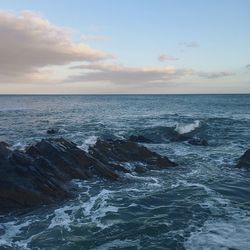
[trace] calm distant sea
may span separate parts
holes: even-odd
[[[151,138],[158,142],[157,144],[146,144],[147,147],[168,157],[179,164],[178,168],[161,171],[150,171],[144,174],[125,174],[123,181],[114,183],[102,180],[88,181],[75,181],[81,191],[76,199],[45,207],[25,213],[13,214],[6,216],[0,216],[0,249],[48,249],[193,249],[230,249],[245,250],[250,249],[250,172],[234,168],[237,160],[250,146],[250,95],[100,95],[66,96],[0,96],[0,141],[5,141],[11,144],[13,148],[21,149],[32,142],[48,137],[46,130],[51,127],[60,129],[56,136],[62,136],[77,143],[82,149],[87,150],[90,145],[94,144],[97,138],[126,138],[130,135],[143,135]],[[180,133],[190,132],[195,137],[205,138],[209,143],[208,147],[196,146],[183,142],[170,142],[167,137],[176,130]]]

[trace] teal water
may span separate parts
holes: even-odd
[[[74,141],[85,150],[99,137],[125,138],[132,134],[141,134],[155,140],[158,144],[145,144],[151,149],[165,155],[180,165],[176,168],[162,171],[152,171],[142,174],[125,174],[120,183],[101,180],[85,181],[73,180],[74,184],[78,187],[77,198],[71,200],[29,211],[21,211],[7,215],[0,215],[0,249],[135,249],[249,249],[250,243],[250,172],[234,168],[238,159],[250,145],[250,95],[128,95],[110,96],[103,96],[0,96],[0,140],[3,140],[20,149],[37,140],[48,137],[46,131],[48,127],[55,127],[59,129],[58,135]],[[169,142],[168,137],[175,129],[181,133],[190,132],[195,136],[206,138],[209,143],[208,147],[193,146],[185,142]]]

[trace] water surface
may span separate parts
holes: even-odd
[[[156,140],[158,144],[146,144],[149,148],[168,157],[179,164],[178,168],[161,171],[150,171],[144,174],[126,174],[118,184],[103,180],[84,181],[74,180],[79,189],[77,198],[34,210],[0,216],[0,248],[9,249],[139,249],[230,249],[246,250],[250,247],[250,172],[233,168],[237,160],[250,145],[250,95],[120,95],[114,96],[104,95],[102,96],[0,96],[0,139],[8,142],[15,148],[20,148],[42,138],[48,137],[46,131],[49,126],[59,128],[59,135],[77,143],[80,147],[86,150],[98,137],[125,138],[132,134],[141,134]],[[192,131],[194,136],[205,138],[210,142],[208,147],[193,146],[185,142],[170,142],[167,137],[175,130],[181,133]]]

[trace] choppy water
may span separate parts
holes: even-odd
[[[132,134],[140,134],[150,137],[160,143],[147,146],[177,162],[179,167],[161,171],[150,171],[144,174],[126,174],[120,183],[100,180],[88,181],[73,181],[79,188],[79,198],[34,210],[16,213],[0,217],[0,249],[48,249],[182,249],[231,249],[246,250],[250,248],[250,172],[234,168],[236,161],[246,149],[250,147],[250,95],[147,95],[145,96],[0,96],[0,139],[11,143],[14,148],[20,148],[36,140],[47,137],[46,133],[47,127],[59,127],[59,135],[74,141],[84,149],[95,142],[96,138],[110,136],[122,138]],[[166,136],[175,130],[181,133],[191,131],[194,135],[206,138],[210,142],[208,147],[191,146],[185,142],[169,142]]]

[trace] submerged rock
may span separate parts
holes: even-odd
[[[7,211],[19,208],[27,208],[46,204],[70,197],[72,195],[67,182],[73,179],[89,179],[95,177],[99,177],[114,180],[119,179],[119,173],[124,172],[130,172],[130,170],[124,167],[124,163],[133,162],[143,164],[143,170],[140,166],[135,169],[136,172],[143,172],[147,169],[159,169],[178,165],[166,158],[138,144],[130,141],[112,140],[106,141],[98,140],[96,144],[90,148],[88,153],[77,147],[77,145],[62,138],[57,139],[45,139],[35,144],[30,146],[24,151],[15,150],[11,151],[7,144],[0,142],[0,212]]]
[[[208,146],[208,143],[206,139],[197,138],[193,138],[189,140],[188,139],[188,143],[193,145],[202,146]]]
[[[54,134],[58,133],[59,130],[55,128],[48,128],[47,133],[48,134]]]
[[[181,142],[191,140],[192,138],[191,136],[184,134],[180,134],[176,132],[175,134],[170,137],[170,141],[175,142]]]
[[[240,158],[236,166],[236,167],[241,168],[245,168],[249,170],[250,170],[250,149],[248,149]]]
[[[203,146],[208,146],[208,141],[206,139],[202,138],[192,137],[191,135],[187,134],[180,134],[176,132],[176,134],[174,134],[171,138],[170,136],[170,141],[175,142],[185,142],[185,141],[192,145]]]

